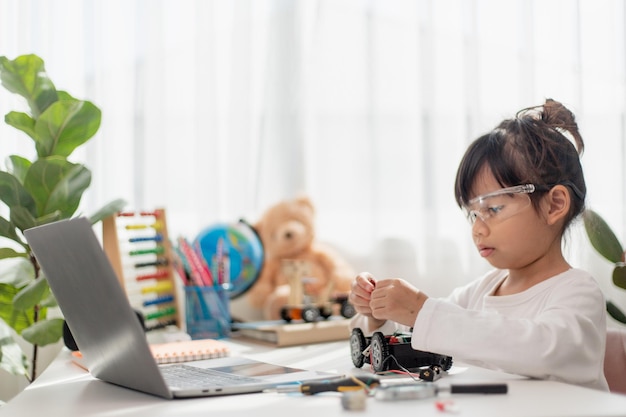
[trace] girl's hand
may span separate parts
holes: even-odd
[[[374,277],[370,273],[364,272],[358,275],[353,282],[351,287],[351,291],[349,295],[349,300],[355,309],[356,312],[368,318],[368,326],[370,330],[376,329],[384,324],[386,320],[379,320],[373,317],[370,305],[371,295],[377,285]]]
[[[377,282],[375,288],[370,295],[370,308],[371,316],[379,320],[391,320],[410,327],[414,325],[417,316],[428,296],[402,279],[392,278],[383,280]]]

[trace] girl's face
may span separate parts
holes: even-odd
[[[472,228],[473,239],[480,255],[496,268],[514,270],[523,269],[537,262],[549,251],[554,241],[554,237],[541,215],[533,208],[528,195],[522,192],[498,197],[484,206],[477,206],[477,213]],[[472,192],[472,199],[504,189],[496,180],[488,168],[484,168],[475,180]],[[504,213],[514,207],[514,211],[499,219],[497,212]],[[489,217],[489,213],[494,213],[493,217]],[[486,214],[481,216],[481,212]]]

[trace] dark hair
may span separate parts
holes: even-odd
[[[560,184],[568,188],[572,203],[564,224],[564,231],[572,220],[584,211],[586,187],[580,160],[584,147],[573,113],[560,103],[548,98],[543,105],[520,110],[513,119],[505,119],[491,132],[480,137],[470,144],[458,168],[455,185],[455,198],[460,207],[471,199],[475,179],[483,168],[489,168],[500,185],[505,187],[531,183],[535,185],[537,190],[529,196],[536,210],[541,197],[555,185]],[[570,140],[566,135],[572,136]]]

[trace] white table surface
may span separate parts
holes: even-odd
[[[626,416],[626,396],[607,393],[556,382],[533,380],[478,368],[465,368],[460,364],[453,366],[450,374],[437,381],[439,385],[481,382],[506,382],[510,391],[503,395],[455,394],[444,397],[453,401],[457,409],[453,414],[436,410],[435,399],[409,400],[390,402],[367,397],[364,411],[344,410],[341,403],[341,393],[326,393],[309,396],[300,394],[264,393],[193,399],[168,400],[112,385],[95,379],[72,362],[68,351],[64,350],[36,381],[0,409],[0,417],[43,416],[97,416],[106,417],[119,416],[146,417],[221,416],[323,417],[352,415],[391,416],[441,416],[445,415],[493,417],[574,416]],[[232,355],[242,355],[279,364],[342,374],[357,372],[368,372],[367,368],[358,370],[352,365],[348,341],[276,349],[269,346],[234,339],[225,342],[231,346]]]

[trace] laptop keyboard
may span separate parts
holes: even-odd
[[[255,378],[230,374],[214,370],[195,367],[181,364],[182,365],[172,365],[159,368],[168,386],[182,388],[190,388],[216,386],[228,386],[259,382],[259,379]]]

